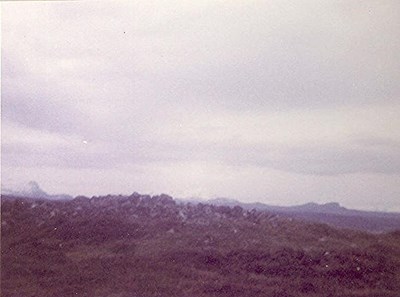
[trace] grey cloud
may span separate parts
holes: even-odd
[[[3,115],[4,120],[16,122],[32,128],[48,131],[56,131],[62,133],[70,133],[79,129],[78,127],[85,123],[85,115],[69,103],[67,99],[61,100],[57,99],[58,94],[51,91],[49,92],[42,88],[38,90],[33,86],[24,86],[19,89],[12,89],[6,85],[3,88],[2,93]]]
[[[25,144],[13,145],[5,144],[3,147],[3,164],[6,166],[10,166],[24,168],[48,167],[55,168],[69,168],[82,169],[90,168],[99,170],[103,169],[107,169],[113,166],[118,166],[118,162],[112,157],[115,155],[108,154],[102,151],[92,152],[84,152],[68,148],[55,148],[51,149],[44,147],[33,147],[30,145]]]
[[[115,81],[129,81],[132,86],[144,82],[145,88],[151,88],[151,95],[161,104],[184,104],[189,108],[203,108],[207,106],[222,109],[276,109],[324,107],[335,105],[355,105],[383,102],[394,102],[400,93],[398,82],[400,75],[396,54],[400,49],[400,43],[397,37],[397,10],[388,11],[383,5],[375,5],[369,10],[362,8],[354,19],[345,12],[352,4],[327,4],[329,8],[310,2],[299,5],[287,2],[287,6],[272,2],[261,7],[251,4],[235,4],[228,9],[222,5],[209,5],[197,10],[187,9],[188,14],[175,13],[162,5],[159,11],[153,11],[143,4],[121,5],[117,4],[108,9],[106,5],[95,6],[62,4],[54,10],[69,24],[64,28],[64,23],[57,21],[60,32],[52,34],[57,38],[40,40],[35,45],[38,49],[37,54],[44,61],[50,59],[83,56],[87,62],[90,58],[98,60],[79,70],[75,75],[101,86],[109,78]],[[88,24],[82,29],[81,18],[88,18]],[[154,36],[149,28],[164,34]],[[121,21],[113,21],[113,15],[119,15]],[[91,50],[90,55],[84,55],[81,50]],[[122,88],[127,86],[116,83],[113,87]],[[379,20],[381,16],[387,17],[384,23]],[[151,17],[146,22],[142,14]],[[53,43],[58,44],[56,51]],[[82,12],[76,12],[82,7]],[[103,16],[105,21],[98,17]]]
[[[158,161],[164,160],[175,161],[191,161],[196,160],[201,162],[210,163],[224,164],[228,166],[251,166],[278,170],[307,175],[336,175],[360,173],[385,174],[396,175],[400,174],[400,155],[399,147],[391,145],[383,149],[381,148],[352,145],[351,143],[344,143],[341,145],[313,145],[303,146],[275,144],[249,146],[241,144],[221,144],[217,143],[211,144],[203,144],[199,143],[188,146],[170,145],[164,144],[148,148],[150,155],[156,157]]]
[[[378,149],[391,150],[395,151],[396,150],[400,150],[400,141],[398,140],[391,139],[382,137],[370,137],[363,136],[359,137],[358,137],[353,140],[354,143],[360,146],[363,146],[367,148],[373,148]]]
[[[50,149],[45,147],[22,144],[3,145],[3,153],[6,164],[18,166],[48,166],[72,168],[93,168],[104,169],[117,168],[127,164],[135,165],[140,164],[163,164],[199,162],[206,164],[218,164],[228,166],[248,166],[266,168],[300,174],[322,176],[362,173],[383,174],[396,175],[400,174],[400,157],[398,143],[387,145],[383,148],[379,146],[364,146],[347,143],[340,145],[325,145],[289,146],[274,144],[250,146],[238,143],[179,143],[161,142],[154,140],[150,142],[124,143],[91,143],[86,147],[80,143],[75,143]]]
[[[302,174],[325,175],[335,175],[359,173],[388,174],[400,174],[400,157],[398,149],[393,149],[384,151],[380,150],[361,148],[333,147],[315,147],[309,148],[291,149],[287,159],[276,162],[273,166],[276,169],[281,169]]]
[[[41,140],[36,143],[12,140],[10,133],[3,133],[3,163],[10,168],[27,168],[33,172],[38,168],[45,168],[109,170],[122,167],[126,164],[146,166],[180,164],[187,169],[189,163],[218,164],[225,168],[258,168],[318,179],[348,174],[384,175],[388,179],[400,174],[399,133],[389,125],[397,123],[390,107],[398,109],[400,90],[399,30],[400,6],[397,1],[371,1],[363,4],[346,1],[316,1],[220,2],[158,2],[100,2],[6,3],[2,4],[2,117],[4,126],[15,126],[73,139],[57,146]],[[379,105],[386,106],[373,114],[370,110]],[[323,127],[307,134],[314,125]],[[88,140],[87,148],[82,147],[81,140]],[[340,109],[353,111],[341,116]],[[370,123],[370,119],[378,121],[376,128]],[[307,114],[311,109],[315,114]]]
[[[193,58],[192,62],[167,73],[157,81],[166,91],[181,97],[194,98],[188,101],[195,106],[199,100],[206,99],[206,104],[219,105],[234,108],[266,108],[316,107],[337,105],[366,104],[381,102],[394,102],[400,92],[397,82],[400,77],[399,66],[395,57],[400,47],[397,37],[398,15],[376,7],[372,11],[376,15],[370,16],[370,11],[363,9],[357,12],[362,15],[355,19],[342,15],[346,5],[333,5],[331,12],[318,6],[314,7],[309,3],[303,8],[296,7],[298,15],[293,15],[284,9],[278,12],[289,19],[281,21],[272,14],[247,7],[248,14],[236,9],[230,14],[222,14],[220,19],[217,12],[206,16],[209,25],[203,30],[196,24],[203,24],[203,19],[196,19],[179,34],[189,34],[192,27],[196,37],[190,38],[191,43],[182,42],[182,47],[175,48],[183,59]],[[385,24],[379,21],[379,15],[386,15]],[[232,30],[225,29],[224,22],[230,25],[234,24]],[[200,63],[195,61],[198,56],[205,57]],[[320,17],[314,11],[323,11]],[[233,32],[240,32],[237,37]],[[169,57],[167,49],[166,62]],[[200,43],[203,39],[209,42]],[[268,25],[273,25],[272,31]]]

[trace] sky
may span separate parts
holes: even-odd
[[[279,205],[291,205],[309,202],[326,203],[334,200],[347,207],[370,210],[400,211],[400,2],[396,0],[356,1],[285,1],[148,1],[22,1],[1,3],[1,21],[2,185],[35,180],[46,192],[76,195],[130,194],[134,191],[151,194],[166,193],[176,197],[228,197],[245,202],[256,201]]]

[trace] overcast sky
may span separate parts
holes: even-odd
[[[356,1],[147,1],[110,2],[74,1],[1,2],[2,22],[2,185],[35,179],[48,193],[60,193],[94,195],[113,193],[167,193],[176,197],[224,197],[282,205],[336,201],[348,207],[364,209],[400,211],[400,1]]]

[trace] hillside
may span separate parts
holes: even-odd
[[[325,224],[307,223],[287,218],[266,211],[246,210],[238,206],[233,207],[204,204],[177,203],[168,195],[149,196],[135,193],[130,196],[78,197],[69,201],[55,201],[2,196],[2,255],[1,259],[2,297],[61,297],[65,296],[118,297],[209,297],[214,296],[329,297],[397,297],[400,290],[400,231],[382,234],[373,234],[356,231],[336,229]]]

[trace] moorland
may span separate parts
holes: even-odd
[[[357,230],[336,228],[325,224],[304,221],[267,211],[245,209],[239,206],[214,205],[203,203],[178,202],[166,194],[151,196],[134,193],[129,196],[77,197],[71,200],[55,201],[2,195],[1,208],[1,288],[3,297],[56,297],[73,296],[108,297],[214,297],[218,296],[257,297],[398,297],[400,290],[400,230],[376,234]]]

